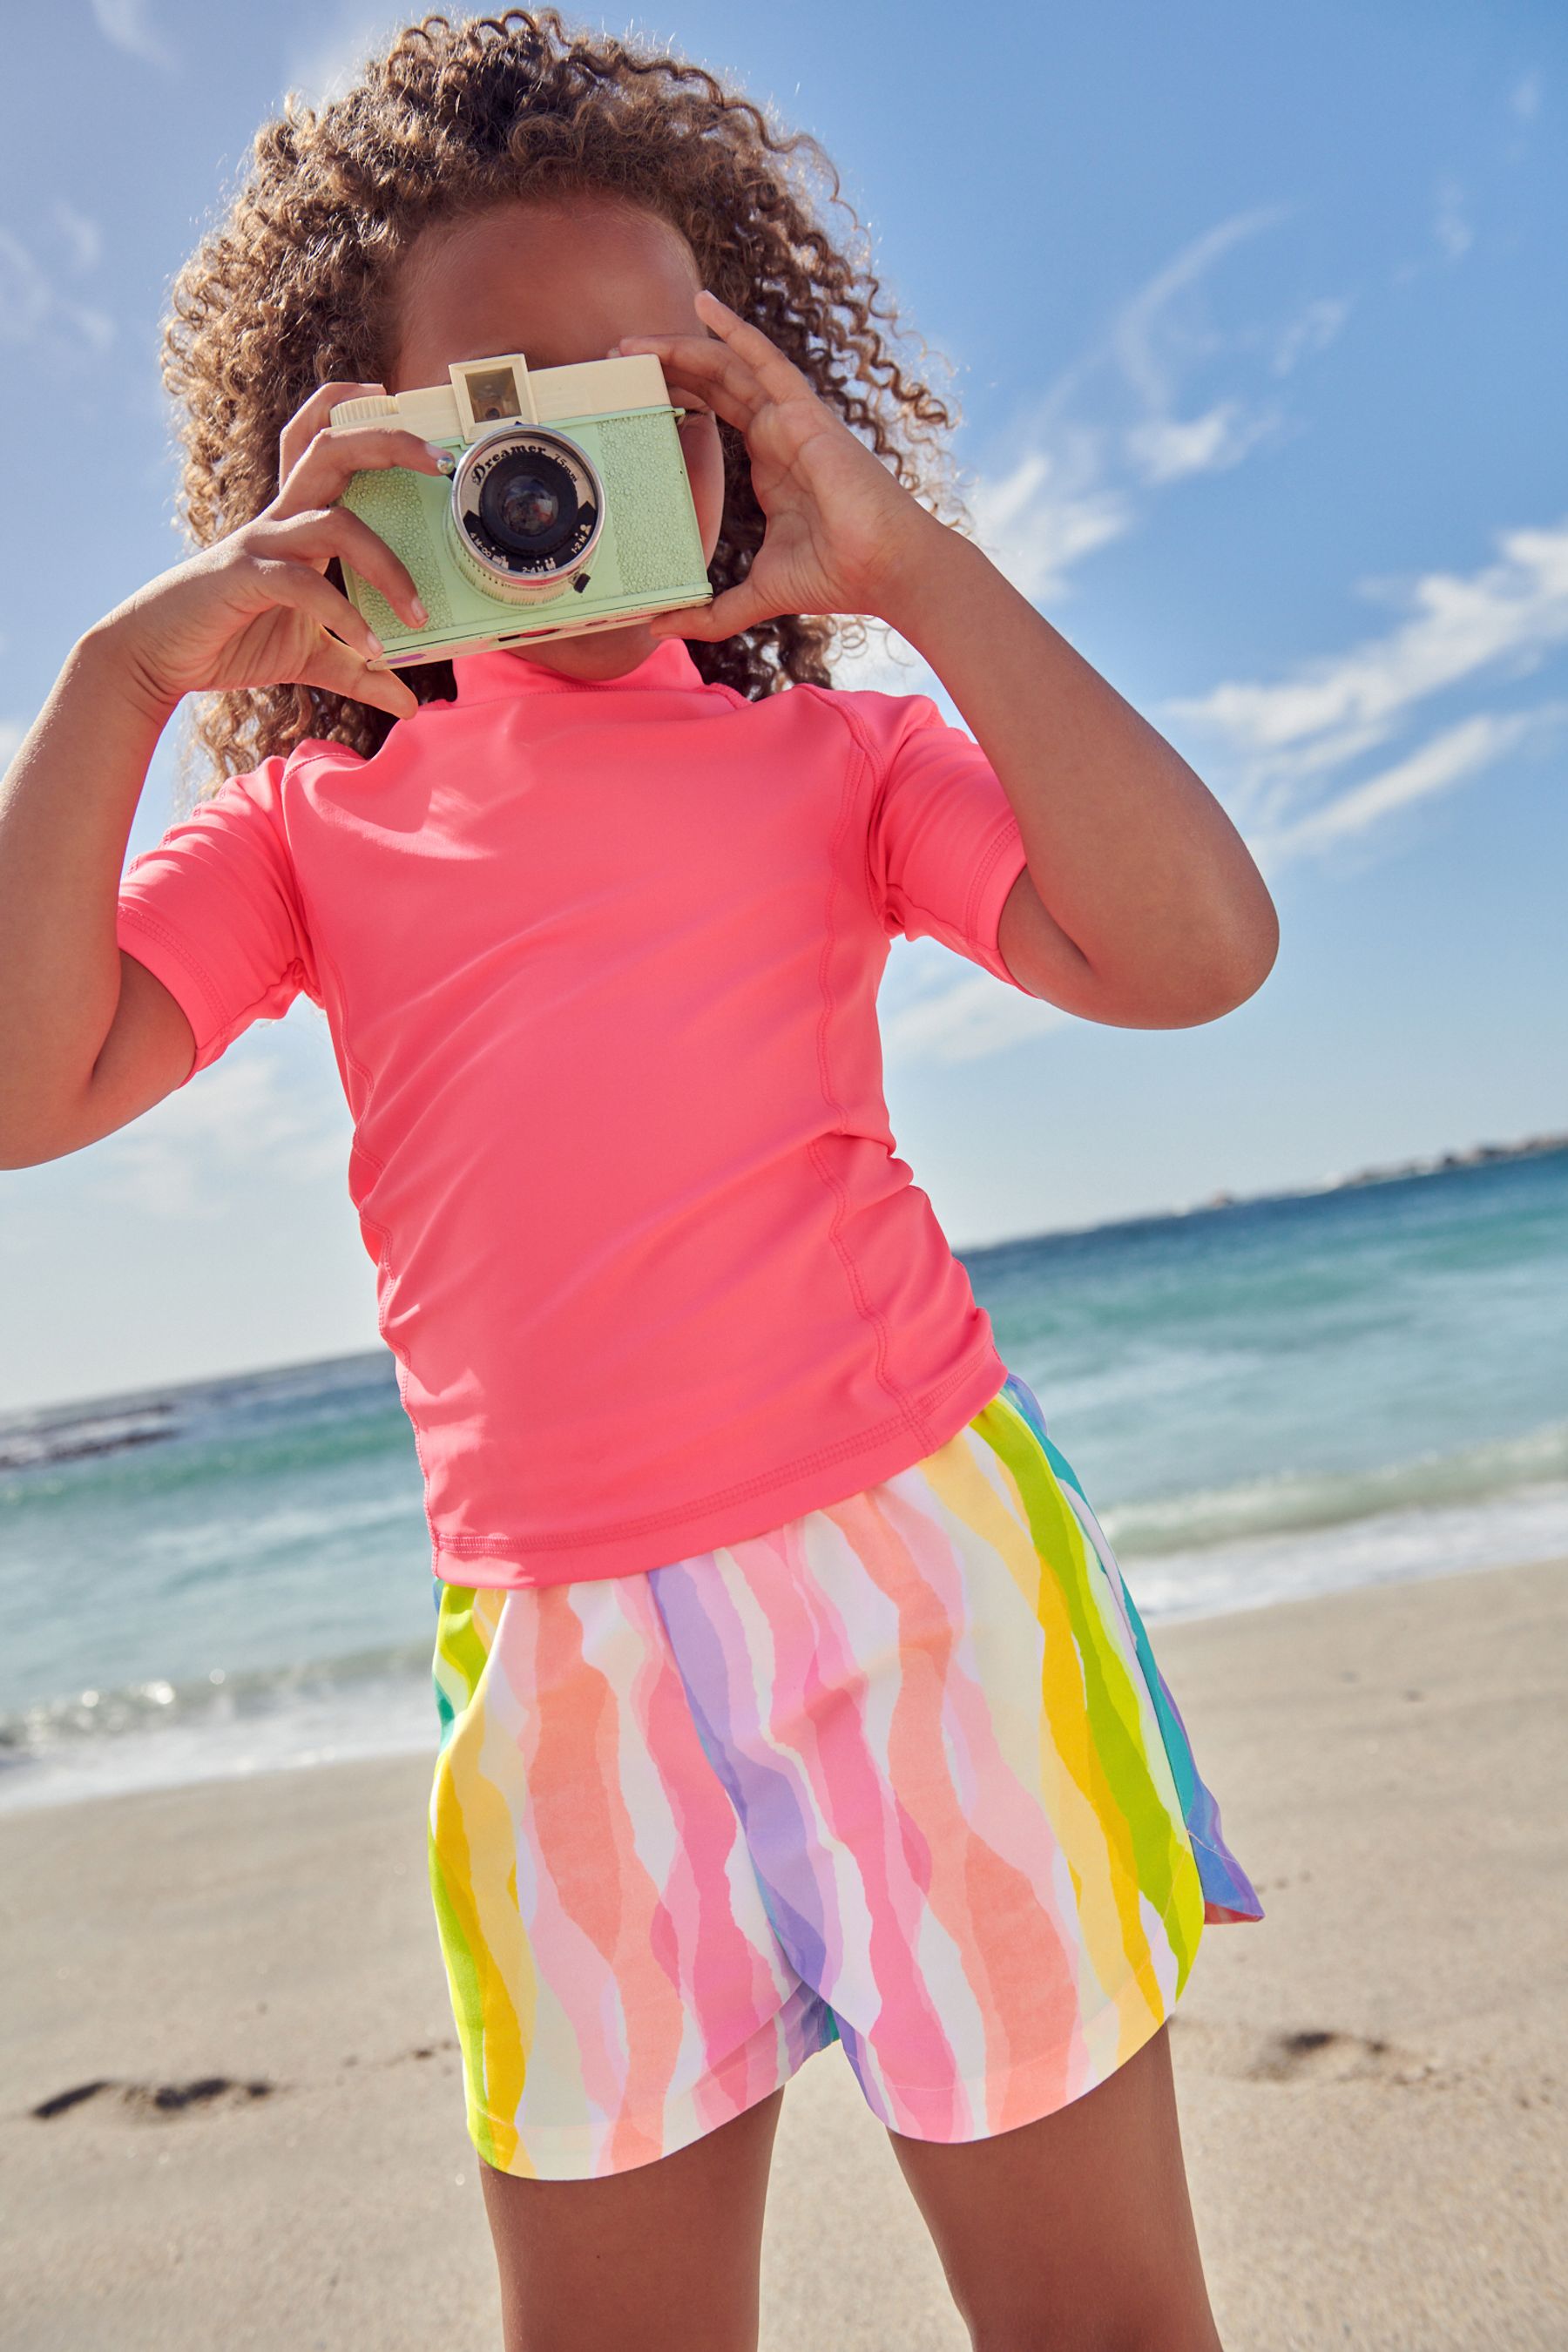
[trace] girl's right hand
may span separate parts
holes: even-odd
[[[319,387],[296,411],[279,437],[279,493],[259,516],[137,591],[100,625],[124,649],[141,688],[155,703],[173,708],[184,694],[298,682],[352,698],[405,718],[418,709],[417,698],[394,671],[371,666],[380,655],[379,642],[349,598],[322,576],[334,556],[349,563],[416,627],[426,625],[412,576],[384,541],[349,509],[333,503],[355,471],[394,465],[437,475],[444,470],[432,446],[406,428],[368,424],[342,433],[330,430],[330,408],[352,397],[385,392],[380,383],[330,382]]]

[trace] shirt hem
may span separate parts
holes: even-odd
[[[222,1002],[215,984],[184,940],[162,918],[133,898],[121,897],[116,908],[116,943],[148,969],[175,999],[192,1028],[195,1047],[190,1076],[209,1057],[207,1049],[225,1025]]]
[[[868,1437],[798,1460],[775,1475],[647,1521],[593,1531],[585,1537],[524,1538],[446,1535],[432,1528],[432,1571],[439,1581],[471,1589],[525,1589],[642,1573],[714,1549],[765,1534],[812,1510],[837,1503],[902,1471],[947,1443],[997,1395],[1008,1370],[989,1336],[983,1352],[936,1386],[908,1402],[923,1421],[943,1403],[949,1409],[929,1423],[933,1433],[923,1451],[911,1454],[910,1422],[902,1413],[879,1425]]]
[[[1026,995],[1034,994],[1014,973],[1002,952],[998,933],[1003,909],[1020,875],[1028,869],[1027,855],[1015,815],[1010,814],[999,823],[997,834],[984,855],[974,881],[968,920],[971,937],[980,951],[982,964],[995,977]]]

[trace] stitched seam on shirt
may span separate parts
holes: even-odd
[[[818,1078],[826,1102],[835,1115],[839,1133],[847,1132],[847,1114],[834,1089],[829,1061],[829,1037],[837,1009],[831,987],[831,968],[837,943],[834,908],[838,892],[840,852],[857,804],[863,772],[868,764],[864,742],[858,729],[850,727],[853,754],[847,767],[838,818],[830,844],[828,892],[825,912],[825,936],[819,957],[818,974],[824,1007],[817,1027]],[[833,1195],[835,1204],[828,1235],[844,1271],[857,1312],[873,1328],[876,1339],[876,1377],[879,1386],[898,1403],[910,1430],[923,1452],[930,1450],[930,1427],[903,1390],[892,1381],[889,1369],[890,1336],[886,1318],[870,1298],[841,1231],[847,1207],[847,1192],[813,1140],[808,1146],[808,1158]]]
[[[967,936],[973,940],[977,931],[977,912],[983,891],[997,859],[1011,838],[1017,818],[1010,803],[1007,813],[998,819],[995,833],[971,884],[964,908],[963,926]],[[857,718],[848,708],[833,705],[856,738],[868,760],[875,756]],[[935,919],[932,911],[912,898],[906,903],[916,912],[924,916],[929,922]],[[868,887],[875,907],[877,895],[872,887],[868,858]],[[884,781],[885,770],[878,773],[878,785]]]
[[[981,899],[990,877],[1004,851],[1010,846],[1015,836],[1016,819],[1009,815],[999,820],[995,834],[979,866],[965,903],[962,924],[966,937],[973,942],[980,943],[978,911]],[[933,912],[918,900],[910,899],[907,903],[911,910],[925,917],[929,924],[937,921]],[[990,949],[1001,960],[999,944],[993,941]]]
[[[858,748],[862,760],[874,772],[873,794],[885,782],[886,765],[878,761],[874,744],[851,708],[840,702],[828,702],[827,706],[844,723]],[[870,867],[869,847],[870,829],[868,824],[866,831],[866,854],[862,861],[863,874],[868,898],[874,914],[881,920],[881,910]],[[824,699],[823,690],[807,688]]]
[[[995,836],[979,865],[966,905],[964,917],[966,932],[973,939],[979,936],[978,914],[981,900],[992,873],[1003,853],[1011,844],[1017,829],[1016,814],[1010,808],[1007,816],[999,820]]]
[[[118,917],[139,928],[167,949],[196,981],[212,1020],[212,1034],[224,1027],[224,1008],[222,1000],[203,965],[197,961],[184,939],[159,917],[132,898],[118,902]]]
[[[651,1516],[605,1524],[594,1528],[528,1537],[482,1536],[458,1533],[436,1536],[437,1550],[461,1557],[570,1550],[658,1531],[711,1509],[721,1508],[776,1488],[810,1471],[872,1450],[873,1443],[903,1423],[903,1416],[894,1412],[856,1437],[797,1458],[783,1467]],[[966,1361],[924,1395],[927,1409],[932,1409],[973,1374],[973,1361]],[[918,1461],[937,1449],[935,1443],[928,1443]]]
[[[998,820],[995,834],[973,877],[965,905],[963,925],[966,936],[973,941],[978,933],[978,910],[982,896],[998,857],[1011,840],[1017,816],[1009,804],[1008,813]],[[847,705],[831,704],[855,736],[868,760],[874,759],[874,751],[855,714]],[[917,900],[906,900],[907,908],[925,918],[929,925],[936,920],[932,911]],[[866,864],[867,887],[874,910],[880,912],[877,893],[871,879],[868,853]],[[885,768],[878,773],[878,785],[884,781]]]
[[[407,1379],[413,1372],[407,1349],[398,1348],[386,1329],[382,1276],[391,1279],[391,1230],[355,1202],[356,1212],[363,1223],[380,1238],[380,1254],[376,1262],[377,1324],[379,1335]],[[333,982],[338,1010],[337,1039],[345,1063],[360,1084],[362,1103],[367,1101],[372,1088],[371,1072],[352,1052],[347,1040],[346,992],[335,961],[318,941],[314,947],[319,971],[323,965]],[[424,1498],[424,1513],[434,1556],[439,1542],[430,1507],[430,1489],[420,1426],[409,1402],[403,1381],[399,1383],[400,1400],[411,1429]],[[359,1113],[350,1105],[354,1129],[354,1148],[375,1177],[384,1173],[386,1163],[368,1149],[361,1139]]]

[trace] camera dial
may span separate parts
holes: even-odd
[[[604,498],[598,475],[584,450],[565,435],[550,428],[513,422],[477,439],[463,452],[452,478],[447,520],[456,553],[467,575],[486,593],[507,602],[532,604],[564,592],[596,546],[603,525]]]

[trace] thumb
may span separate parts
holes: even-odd
[[[689,640],[713,643],[729,637],[773,616],[773,607],[746,582],[722,593],[709,604],[674,610],[654,616],[648,624],[651,634],[658,637],[677,635]]]
[[[374,667],[361,653],[323,631],[317,647],[302,671],[300,681],[386,711],[395,719],[412,716],[420,707],[411,688],[391,668]]]

